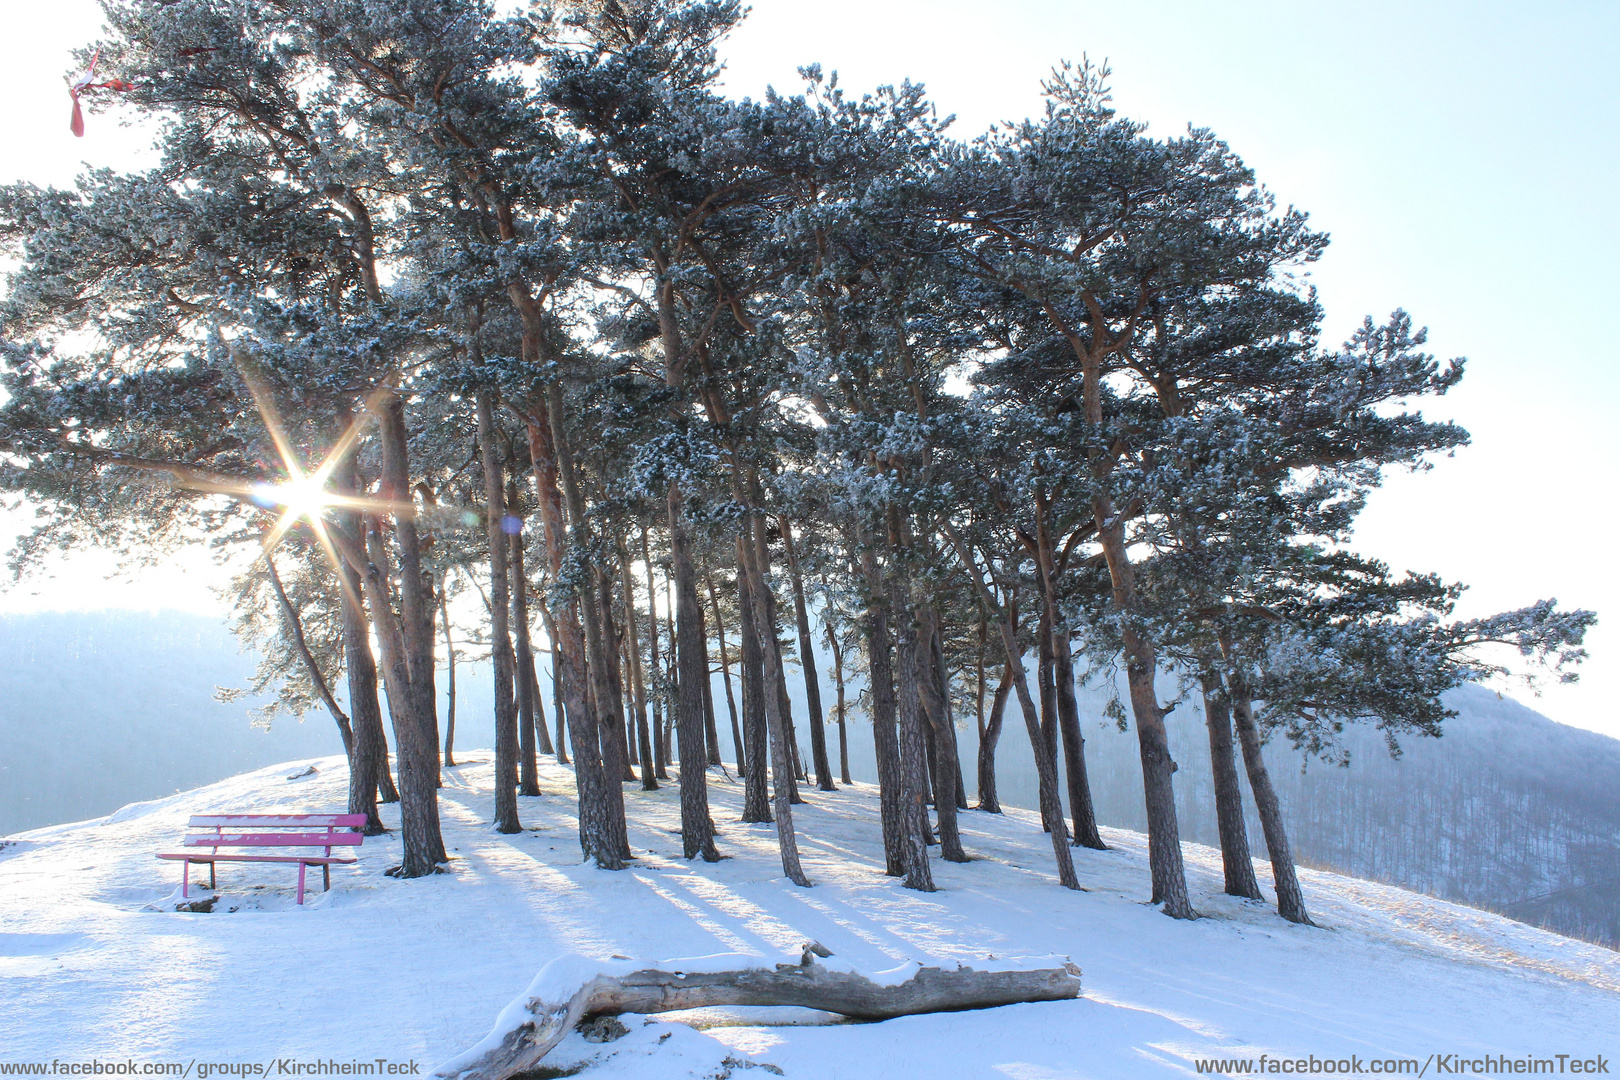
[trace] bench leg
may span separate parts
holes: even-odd
[[[307,864],[299,862],[299,880],[297,898],[297,904],[301,906],[304,902],[305,884],[305,879]]]
[[[216,879],[216,864],[212,862],[209,863],[210,877],[210,890],[217,890]]]
[[[330,891],[330,866],[323,863],[323,891]]]
[[[189,860],[183,861],[182,899],[188,899],[189,877],[189,868],[191,864]]]

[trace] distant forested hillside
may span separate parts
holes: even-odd
[[[1441,739],[1404,739],[1402,756],[1392,760],[1380,736],[1364,728],[1347,729],[1348,767],[1322,763],[1272,742],[1266,753],[1300,863],[1385,882],[1480,907],[1564,933],[1620,947],[1620,740],[1554,722],[1521,704],[1471,685],[1447,695],[1447,704],[1458,712]],[[1101,823],[1138,830],[1146,828],[1135,732],[1122,733],[1102,713],[1104,695],[1082,694],[1089,773]],[[1218,847],[1207,734],[1195,694],[1168,717],[1182,837]],[[998,756],[998,785],[1003,802],[1028,808],[1036,804],[1033,759],[1022,729],[1010,715]],[[1251,848],[1261,858],[1265,849],[1246,779],[1242,778]],[[977,740],[966,730],[962,751],[966,760]]]
[[[324,713],[310,713],[303,724],[283,718],[269,731],[252,726],[252,701],[226,705],[213,699],[217,685],[244,685],[255,659],[241,652],[222,620],[178,613],[100,612],[15,615],[0,618],[0,834],[105,814],[129,802],[154,798],[290,758],[343,752],[334,724]]]
[[[1444,699],[1458,713],[1440,738],[1404,739],[1400,758],[1392,758],[1380,734],[1353,726],[1342,736],[1350,764],[1342,767],[1305,756],[1274,740],[1265,750],[1297,858],[1306,865],[1385,882],[1491,910],[1566,934],[1620,948],[1620,740],[1555,722],[1518,702],[1478,686],[1465,686]],[[1121,729],[1105,713],[1110,694],[1094,685],[1079,692],[1090,781],[1098,819],[1104,825],[1143,831],[1147,828],[1136,732]],[[1185,693],[1166,719],[1174,758],[1179,823],[1183,839],[1219,847],[1207,734],[1197,692]],[[1010,702],[997,757],[998,792],[1003,803],[1033,809],[1037,804],[1034,761],[1016,706]],[[852,776],[876,782],[870,725],[850,723]],[[964,779],[971,802],[975,800],[977,737],[972,716],[959,717]],[[1266,850],[1248,782],[1240,770],[1251,851],[1262,859]],[[801,684],[795,671],[788,679],[804,742]],[[1162,694],[1177,692],[1174,678],[1165,678]],[[825,674],[831,658],[817,657]]]
[[[1278,769],[1282,794],[1301,841],[1298,853],[1308,862],[1491,909],[1534,924],[1620,947],[1620,740],[1555,723],[1518,703],[1477,687],[1465,687],[1448,699],[1459,712],[1442,740],[1411,740],[1402,759],[1392,761],[1379,740],[1359,731],[1350,769],[1316,766],[1302,773],[1296,756],[1291,770]]]

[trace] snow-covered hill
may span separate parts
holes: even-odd
[[[442,806],[452,871],[431,879],[399,882],[382,874],[399,853],[394,835],[366,842],[359,866],[336,871],[333,891],[296,910],[291,868],[225,866],[213,914],[166,911],[179,870],[151,856],[174,846],[189,814],[206,811],[335,811],[343,806],[344,763],[325,758],[314,775],[289,781],[308,761],[262,770],[86,822],[15,835],[0,850],[0,1060],[239,1062],[388,1059],[429,1068],[476,1042],[546,961],[565,952],[653,960],[731,951],[783,958],[814,939],[857,966],[1065,953],[1084,969],[1083,999],[860,1025],[686,1027],[631,1018],[629,1037],[598,1045],[571,1036],[553,1057],[595,1060],[586,1076],[726,1076],[768,1063],[790,1077],[1144,1077],[1195,1074],[1198,1061],[1221,1058],[1413,1059],[1442,1076],[1436,1056],[1620,1056],[1620,954],[1389,886],[1307,871],[1302,876],[1318,929],[1282,923],[1267,906],[1222,897],[1217,853],[1189,844],[1186,855],[1199,921],[1174,922],[1147,905],[1145,840],[1135,832],[1105,831],[1113,851],[1075,853],[1084,893],[1055,886],[1049,849],[1032,814],[962,815],[971,865],[935,864],[939,893],[919,895],[882,874],[874,789],[859,785],[797,807],[802,851],[815,888],[799,890],[781,878],[772,828],[738,823],[739,790],[718,776],[712,788],[724,862],[708,866],[679,859],[677,790],[625,790],[637,863],[617,874],[580,866],[568,770],[543,766],[543,797],[521,799],[525,833],[507,838],[490,831],[490,754],[471,751],[468,764],[446,772]]]
[[[1562,725],[1479,686],[1449,693],[1446,703],[1458,711],[1442,739],[1407,738],[1403,758],[1391,760],[1377,731],[1355,725],[1344,733],[1348,769],[1308,762],[1278,737],[1266,747],[1297,858],[1306,865],[1374,879],[1501,912],[1556,931],[1620,947],[1620,740]],[[226,705],[211,697],[214,685],[245,685],[255,659],[239,652],[223,621],[178,613],[97,612],[0,617],[0,830],[0,834],[88,817],[292,757],[339,752],[338,730],[319,707],[303,718],[278,717],[271,731],[254,727],[248,700]],[[1099,821],[1123,829],[1145,828],[1137,736],[1108,720],[1105,707],[1116,686],[1083,687],[1080,698],[1090,784]],[[1178,703],[1168,722],[1182,835],[1188,840],[1217,843],[1207,738],[1196,693],[1166,674],[1163,691]],[[458,681],[457,739],[467,747],[493,741],[492,675],[486,663],[461,664]],[[999,795],[1004,805],[1036,807],[1034,759],[1014,704],[998,752]],[[847,725],[856,780],[876,780],[870,721],[857,706]],[[959,733],[970,799],[974,797],[976,740],[971,707],[963,708]],[[801,679],[787,679],[802,748],[811,744]],[[1255,851],[1262,851],[1260,828],[1240,769]],[[726,731],[725,687],[716,674],[712,693]],[[851,702],[861,697],[858,678],[849,684]],[[551,686],[543,654],[541,684]],[[824,680],[831,658],[819,655]]]

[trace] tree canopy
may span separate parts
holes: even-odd
[[[1416,408],[1460,381],[1463,361],[1438,362],[1405,311],[1324,345],[1322,310],[1301,274],[1329,244],[1208,129],[1163,138],[1114,111],[1105,67],[1083,61],[1048,73],[1041,116],[958,138],[911,82],[854,97],[814,66],[799,93],[735,100],[718,89],[718,43],[744,14],[735,0],[585,0],[519,10],[482,0],[275,0],[105,0],[110,36],[85,46],[132,88],[89,105],[155,118],[160,163],[146,173],[89,172],[71,189],[0,188],[0,241],[16,264],[1,309],[0,484],[40,509],[40,524],[11,555],[19,572],[50,546],[109,543],[152,553],[205,543],[264,551],[233,593],[244,632],[274,639],[261,684],[285,679],[284,708],[329,707],[351,752],[351,810],[370,813],[391,788],[379,677],[397,750],[406,877],[430,873],[445,855],[438,831],[437,639],[452,640],[447,596],[477,586],[496,686],[497,827],[514,832],[538,751],[570,759],[579,789],[581,851],[606,870],[629,860],[621,783],[655,785],[678,760],[685,856],[722,857],[704,786],[722,754],[711,673],[718,658],[750,820],[775,821],[785,876],[806,886],[792,817],[800,779],[836,791],[823,724],[846,723],[845,678],[859,677],[874,730],[887,872],[932,890],[928,846],[965,862],[955,816],[967,806],[955,731],[970,706],[983,733],[1013,698],[1035,751],[1042,814],[1063,886],[1078,887],[1071,846],[1102,847],[1087,785],[1074,673],[1122,672],[1116,719],[1138,732],[1148,812],[1153,901],[1178,918],[1194,915],[1181,864],[1165,687],[1198,687],[1210,727],[1230,891],[1257,896],[1238,813],[1233,725],[1261,814],[1285,917],[1308,922],[1258,745],[1273,734],[1329,758],[1345,723],[1375,723],[1391,740],[1441,731],[1448,688],[1535,667],[1572,679],[1593,614],[1545,601],[1485,619],[1453,617],[1462,586],[1356,556],[1354,519],[1387,468],[1416,469],[1467,444],[1467,433]],[[785,686],[794,657],[806,681],[813,741],[805,763]],[[549,651],[558,738],[551,744],[530,634]],[[816,653],[835,654],[836,717],[826,712]]]

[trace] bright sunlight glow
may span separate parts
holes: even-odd
[[[318,477],[294,477],[280,484],[262,488],[263,498],[285,509],[288,514],[295,518],[318,516],[323,508],[332,503],[332,495]]]

